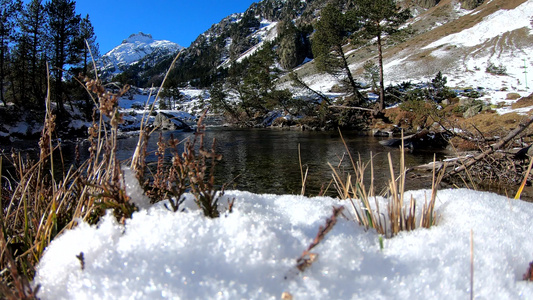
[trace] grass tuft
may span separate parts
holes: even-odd
[[[365,190],[364,179],[365,170],[369,164],[362,163],[360,156],[356,163],[351,155],[341,132],[341,138],[349,155],[350,160],[354,171],[353,175],[349,173],[343,172],[337,167],[333,167],[330,163],[335,188],[340,199],[350,201],[355,221],[366,228],[373,228],[381,235],[388,237],[392,237],[396,235],[401,231],[408,231],[413,230],[419,227],[428,228],[436,224],[437,220],[434,210],[437,192],[437,188],[444,174],[444,168],[437,175],[437,171],[433,168],[433,179],[432,192],[430,200],[424,203],[418,222],[417,220],[416,201],[412,196],[408,203],[406,203],[405,196],[405,186],[406,172],[404,152],[403,135],[402,140],[399,176],[396,177],[391,157],[389,152],[389,164],[390,176],[389,185],[387,193],[388,202],[385,213],[381,207],[377,199],[374,195],[373,171],[372,160],[370,163],[372,180],[369,191]]]

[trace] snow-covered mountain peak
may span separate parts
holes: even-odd
[[[144,63],[152,65],[162,57],[175,53],[183,48],[183,47],[173,42],[166,40],[157,40],[153,39],[152,35],[140,32],[131,35],[119,45],[103,55],[101,61],[103,73],[104,76],[113,75],[121,73],[127,68],[135,64]]]
[[[150,43],[154,41],[152,35],[150,34],[146,34],[142,32],[138,32],[140,33],[132,34],[126,39],[122,41],[122,44],[129,43],[141,42],[142,43]]]

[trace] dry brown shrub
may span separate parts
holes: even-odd
[[[397,116],[401,110],[399,107],[392,107],[394,108],[389,108],[385,109],[385,117],[389,119],[391,122],[396,123],[398,118],[398,116]]]
[[[515,113],[510,113],[502,115],[497,114],[493,112],[486,112],[477,115],[471,118],[460,120],[459,123],[461,127],[467,129],[468,131],[475,132],[478,130],[484,133],[488,136],[490,135],[495,136],[504,136],[511,130],[517,127],[521,120],[526,117]]]
[[[393,124],[403,128],[417,128],[418,126],[425,127],[427,122],[427,115],[419,115],[414,112],[410,111],[405,111],[399,107],[395,107],[386,110],[385,115]]]
[[[377,118],[372,120],[372,128],[382,130],[386,130],[390,128],[391,126],[391,125],[387,123],[383,120],[381,119],[377,119]]]
[[[480,148],[479,147],[475,142],[467,140],[457,137],[453,137],[450,141],[450,143],[453,147],[459,151],[470,151],[477,150]]]
[[[520,98],[520,94],[516,93],[508,93],[506,96],[506,100],[515,100]]]
[[[523,97],[511,105],[511,108],[515,109],[520,108],[526,107],[533,106],[533,94],[530,95],[525,97]]]
[[[459,119],[463,119],[463,110],[460,109],[458,98],[452,98],[454,99],[450,99],[451,103],[451,104],[444,106],[441,111],[441,115],[446,117],[447,118],[453,117],[455,120]]]

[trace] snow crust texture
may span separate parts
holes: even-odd
[[[352,221],[347,204],[345,214],[348,218],[341,217],[334,228],[313,251],[319,255],[317,261],[302,274],[295,269],[296,260],[316,236],[318,229],[332,213],[332,207],[345,204],[335,199],[323,197],[315,198],[284,195],[260,195],[237,191],[227,192],[221,204],[235,198],[234,211],[215,219],[204,218],[189,196],[183,212],[172,213],[159,204],[139,211],[122,226],[110,215],[105,216],[96,227],[83,223],[54,240],[41,260],[34,283],[41,285],[40,299],[279,299],[283,292],[289,292],[296,299],[467,299],[470,295],[470,233],[472,229],[474,238],[474,296],[478,299],[533,299],[533,284],[522,281],[522,276],[533,257],[533,228],[531,224],[533,204],[504,198],[491,193],[461,189],[439,191],[437,209],[440,221],[436,227],[406,232],[385,241],[381,251],[378,236],[372,229],[367,231]],[[414,191],[413,195],[421,204],[430,195],[430,191]],[[83,252],[84,270],[77,257]]]

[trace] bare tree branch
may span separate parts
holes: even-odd
[[[513,130],[504,138],[495,144],[494,144],[486,151],[484,151],[470,160],[470,161],[452,170],[444,176],[447,177],[454,175],[463,171],[497,150],[501,148],[514,138],[521,133],[528,127],[533,123],[533,116],[529,116],[528,118],[523,120],[518,126],[518,127]]]

